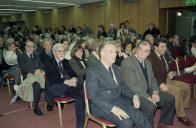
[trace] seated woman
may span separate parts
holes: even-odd
[[[127,53],[125,53],[123,48],[121,39],[117,39],[116,44],[115,43],[117,50],[116,60],[114,64],[120,67],[121,63],[124,59],[125,58],[127,58],[129,56],[125,54]]]
[[[5,75],[6,74],[13,76],[15,79],[15,84],[20,84],[21,80],[20,74],[20,70],[18,64],[18,59],[17,61],[18,56],[20,53],[18,49],[16,48],[15,41],[13,38],[8,38],[5,43],[6,45],[4,49],[3,50],[3,59],[5,63],[5,65],[7,68],[7,69],[3,71]]]
[[[82,77],[85,78],[86,70],[86,69],[88,65],[86,60],[85,59],[84,49],[83,49],[81,45],[77,44],[73,47],[73,48],[71,52],[71,56],[72,58],[73,59],[69,60],[69,63],[71,67],[78,77]]]

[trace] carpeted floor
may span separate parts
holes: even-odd
[[[60,128],[59,123],[57,107],[54,108],[54,111],[50,112],[44,111],[44,105],[43,99],[40,104],[41,108],[41,109],[44,113],[44,116],[38,117],[31,111],[29,107],[29,103],[21,101],[18,103],[14,103],[10,104],[10,99],[8,98],[7,87],[0,87],[0,128]],[[67,107],[62,110],[64,128],[75,128],[75,116],[74,103],[72,103],[65,106]],[[175,116],[174,124],[169,128],[196,128],[196,100],[192,100],[190,109],[186,109],[190,119],[194,122],[195,126],[193,127],[187,127],[178,122]],[[157,127],[157,125],[160,113],[160,109],[159,111],[158,109],[155,115],[155,119],[154,124],[155,128]],[[101,128],[100,126],[90,121],[88,124],[88,128]]]

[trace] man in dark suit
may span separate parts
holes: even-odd
[[[167,48],[166,44],[167,40],[163,38],[156,39],[156,40],[154,44],[154,51],[150,53],[149,60],[151,61],[155,77],[157,80],[159,88],[163,91],[166,91],[173,95],[175,98],[175,102],[176,114],[180,122],[187,126],[192,126],[193,124],[190,120],[186,115],[185,108],[189,108],[190,103],[190,99],[191,93],[190,85],[186,83],[180,81],[174,80],[172,79],[177,75],[176,71],[170,71],[169,66],[169,57],[166,53]],[[182,74],[185,71],[181,71]]]
[[[132,128],[134,125],[139,128],[151,128],[151,126],[147,119],[138,109],[140,105],[139,97],[131,90],[128,87],[124,82],[121,77],[119,69],[114,64],[116,57],[116,52],[117,50],[115,45],[109,42],[106,42],[99,46],[100,62],[93,66],[88,69],[87,73],[86,80],[90,101],[90,106],[92,113],[94,116],[103,118],[108,120],[112,122],[118,126],[120,128]]]
[[[131,89],[135,92],[140,96],[141,106],[140,104],[140,109],[147,117],[149,121],[152,125],[153,126],[154,113],[156,109],[156,106],[160,106],[162,108],[161,115],[159,123],[158,128],[166,127],[166,125],[171,124],[173,123],[174,113],[175,104],[175,100],[173,96],[167,93],[160,91],[159,91],[157,83],[153,73],[152,67],[150,62],[147,58],[150,53],[151,49],[150,43],[146,41],[143,41],[139,42],[136,48],[136,54],[127,58],[122,62],[121,69],[121,73],[126,83],[129,87]]]
[[[43,47],[39,52],[39,56],[41,61],[45,66],[45,62],[46,64],[48,60],[52,58],[52,52],[53,40],[50,38],[45,38],[43,41]]]
[[[117,30],[114,25],[114,23],[111,23],[110,26],[108,33],[108,37],[110,37],[114,40],[116,40],[117,36]]]
[[[39,61],[39,56],[35,51],[33,42],[29,41],[27,42],[26,43],[26,47],[25,45],[26,52],[22,53],[18,58],[18,62],[22,72],[23,76],[23,78],[26,78],[27,76],[27,74],[32,74],[36,76],[43,75],[43,66],[40,60]],[[38,104],[41,96],[41,83],[35,82],[32,83],[33,90],[33,94],[34,108],[34,113],[39,116],[43,115],[43,114],[39,108]]]
[[[51,111],[54,104],[54,99],[55,97],[59,97],[63,98],[65,95],[73,97],[75,100],[75,105],[77,124],[76,128],[83,128],[84,120],[85,119],[84,112],[83,90],[83,83],[82,78],[76,78],[76,74],[75,73],[71,68],[69,64],[68,60],[64,59],[64,48],[62,44],[58,43],[53,46],[52,50],[54,57],[48,61],[45,65],[45,69],[46,77],[48,84],[48,85],[46,88],[46,97],[48,105],[47,108],[50,112]]]

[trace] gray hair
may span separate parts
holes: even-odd
[[[150,37],[153,37],[154,38],[152,34],[148,34],[145,36],[145,40],[149,40]]]
[[[5,42],[4,48],[7,49],[9,49],[7,48],[11,45],[9,44],[15,44],[15,40],[12,38],[8,38]]]
[[[44,38],[43,40],[43,44],[46,44],[44,43],[49,42],[51,44],[53,44],[53,42],[52,38]]]
[[[54,53],[58,48],[62,47],[64,50],[64,48],[63,44],[59,43],[57,43],[53,45],[52,49],[53,55]]]
[[[141,41],[137,43],[139,44],[136,45],[136,49],[137,49],[142,45],[147,46],[147,45],[151,46],[149,42],[150,41],[144,40]],[[151,48],[151,47],[150,46],[150,48]]]

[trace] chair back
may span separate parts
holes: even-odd
[[[184,59],[187,67],[189,67],[195,64],[196,62],[196,57],[192,56],[184,56]]]
[[[83,86],[84,91],[84,95],[85,105],[86,113],[89,114],[90,114],[89,103],[89,97],[86,85],[86,82],[84,80],[84,88]]]

